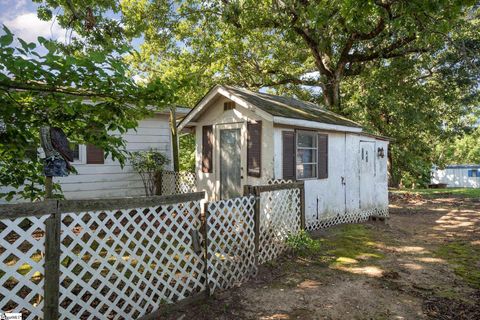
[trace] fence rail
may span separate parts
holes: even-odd
[[[202,204],[205,196],[204,192],[148,197],[93,200],[51,200],[43,202],[0,206],[0,312],[22,312],[24,319],[146,319],[157,313],[163,303],[169,303],[241,284],[256,273],[258,264],[274,259],[286,249],[285,240],[288,235],[304,228],[303,183],[290,183],[264,186],[246,187],[244,197]]]

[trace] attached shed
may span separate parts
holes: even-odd
[[[103,198],[134,196],[144,196],[145,192],[141,177],[133,169],[128,159],[124,167],[117,161],[105,156],[103,150],[92,145],[75,145],[74,150],[74,160],[72,164],[79,174],[71,174],[66,177],[55,177],[54,181],[60,184],[65,198],[70,199]],[[172,139],[169,121],[169,110],[156,111],[153,115],[139,121],[136,128],[125,132],[122,136],[126,142],[126,150],[130,152],[144,150],[155,149],[165,154],[170,161],[172,157]],[[176,112],[177,116],[185,116],[190,109],[177,107]],[[0,186],[0,193],[6,193],[15,190],[8,186]],[[166,169],[171,169],[171,162]],[[23,200],[15,199],[15,203]],[[6,202],[0,198],[0,203]]]
[[[359,124],[311,103],[292,98],[248,91],[241,88],[226,86],[216,86],[208,92],[178,125],[179,130],[196,132],[196,167],[198,190],[205,190],[210,201],[241,196],[244,185],[257,185],[289,180],[305,180],[305,209],[307,221],[325,221],[332,218],[352,217],[370,214],[386,215],[388,206],[387,161],[388,139],[366,133]]]
[[[432,184],[446,184],[450,188],[480,188],[480,164],[459,164],[457,165],[447,165],[444,169],[434,168],[432,171],[432,178],[431,180]]]

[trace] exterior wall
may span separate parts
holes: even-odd
[[[80,146],[80,160],[73,163],[79,175],[72,174],[67,177],[54,178],[54,182],[59,182],[62,188],[65,199],[105,198],[112,197],[137,196],[145,196],[143,184],[140,177],[127,162],[123,169],[117,161],[113,161],[109,156],[103,164],[86,164],[85,146]],[[136,130],[131,130],[123,135],[127,143],[126,147],[128,151],[147,150],[151,148],[157,149],[167,155],[171,160],[171,139],[169,127],[169,119],[167,115],[155,115],[154,117],[139,121],[139,124]],[[0,192],[4,192],[8,188],[0,187]]]
[[[327,219],[348,212],[353,212],[360,209],[360,188],[371,188],[374,196],[374,204],[372,209],[384,209],[388,207],[387,153],[388,142],[365,136],[348,133],[317,131],[329,134],[328,153],[328,167],[329,173],[327,179],[317,179],[305,180],[305,210],[307,219],[320,220]],[[360,141],[366,141],[374,143],[374,163],[373,182],[371,186],[360,186]],[[282,131],[294,129],[274,127],[274,152],[275,156],[274,173],[274,179],[282,179]],[[383,147],[385,154],[383,158],[377,157],[377,151],[379,147]],[[344,180],[344,186],[342,182],[342,176]]]
[[[448,188],[480,188],[480,177],[468,177],[468,170],[476,169],[480,169],[480,166],[476,167],[472,166],[459,166],[457,167],[447,168],[443,170],[436,169],[432,171],[432,177],[431,182],[435,184],[440,183],[446,183]]]
[[[207,196],[209,200],[219,199],[220,185],[219,155],[220,149],[218,138],[220,128],[230,125],[239,125],[241,128],[241,154],[243,171],[242,185],[250,184],[255,185],[265,183],[273,174],[274,161],[273,156],[273,123],[257,114],[238,105],[232,110],[224,111],[223,104],[229,99],[220,96],[210,102],[210,106],[208,106],[208,111],[199,117],[196,122],[196,161],[197,183],[198,190],[203,190],[207,192]],[[261,120],[262,124],[261,177],[259,178],[247,176],[246,156],[246,138],[247,122],[254,120]],[[213,141],[214,145],[213,154],[213,173],[203,173],[201,160],[202,152],[202,126],[213,125]]]

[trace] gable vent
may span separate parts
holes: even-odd
[[[233,110],[235,107],[235,102],[231,101],[227,102],[225,102],[224,105],[224,111],[231,110]]]

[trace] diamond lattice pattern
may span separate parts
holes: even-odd
[[[24,320],[39,319],[43,318],[43,302],[45,239],[45,220],[49,217],[45,215],[38,217],[33,216],[25,218],[7,219],[0,220],[0,313],[9,312],[21,312]]]
[[[208,216],[207,223],[208,237],[207,264],[208,282],[211,294],[218,288],[225,289],[239,285],[246,280],[252,275],[256,273],[255,256],[254,210],[255,196],[246,196],[232,199],[210,202],[208,206]]]
[[[320,216],[318,220],[313,217],[308,217],[306,223],[306,230],[315,230],[330,227],[334,225],[348,223],[358,223],[366,221],[372,216],[389,217],[389,213],[388,208],[372,208],[370,209],[358,209],[345,212],[342,211],[336,212],[331,216],[325,218]]]
[[[180,194],[194,192],[196,192],[196,177],[195,173],[189,172],[162,171],[162,195]]]
[[[286,240],[288,236],[299,232],[301,228],[300,219],[301,210],[300,193],[300,189],[288,189],[275,191],[263,192],[260,195],[260,224],[259,247],[259,253],[258,262],[261,264],[274,259],[287,249]]]
[[[191,234],[200,228],[200,201],[189,202],[145,208],[63,214],[62,220],[61,250],[60,307],[61,319],[135,319],[158,309],[162,303],[174,302],[195,294],[205,289],[206,283],[204,272],[203,251],[195,254]]]

